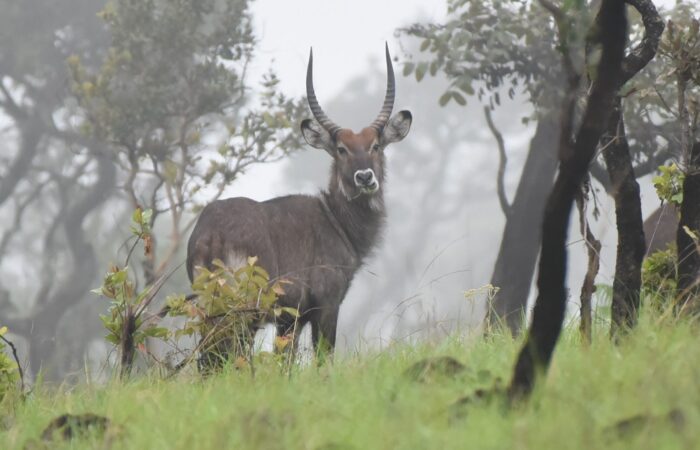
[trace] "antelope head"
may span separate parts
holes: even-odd
[[[408,134],[412,120],[412,114],[406,110],[401,111],[391,117],[395,95],[395,81],[392,63],[387,44],[386,48],[387,86],[384,102],[379,115],[369,126],[356,133],[349,129],[338,126],[323,111],[315,95],[313,84],[313,54],[310,55],[307,71],[306,87],[308,103],[315,119],[307,119],[301,122],[302,135],[308,144],[314,147],[326,150],[334,159],[334,177],[338,183],[338,187],[349,201],[363,195],[371,196],[380,191],[384,178],[384,149],[391,143],[400,141]]]

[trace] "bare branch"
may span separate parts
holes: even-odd
[[[505,190],[504,179],[507,160],[507,156],[503,136],[494,124],[489,107],[485,105],[484,112],[488,126],[498,144],[499,158],[499,165],[497,179],[497,191],[500,205],[503,212],[506,217],[510,216],[512,210],[507,198]]]
[[[24,376],[24,372],[18,356],[18,353],[16,347],[13,342],[4,337],[5,336],[0,335],[0,339],[10,346],[12,350],[13,357],[17,365],[20,378],[20,383],[21,393],[24,394],[25,388]]]
[[[22,120],[27,118],[27,113],[19,107],[19,106],[16,102],[3,82],[0,79],[0,90],[5,98],[4,102],[0,103],[8,114],[9,115],[16,120]]]
[[[39,195],[48,182],[45,181],[35,186],[31,193],[22,201],[18,201],[15,209],[13,223],[11,228],[5,232],[0,240],[0,255],[3,255],[6,251],[9,244],[16,231],[20,229],[22,218],[26,209]]]
[[[655,6],[651,0],[626,0],[627,4],[635,8],[641,15],[645,30],[644,35],[640,43],[625,56],[622,65],[622,72],[620,81],[620,85],[624,84],[646,66],[654,57],[658,48],[661,36],[665,27],[664,23],[661,19]]]
[[[17,185],[30,170],[31,164],[37,153],[39,144],[42,136],[38,121],[31,120],[20,125],[21,133],[21,143],[16,156],[4,175],[0,180],[0,204],[4,203],[12,194]]]

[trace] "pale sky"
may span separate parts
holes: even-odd
[[[401,56],[398,40],[394,34],[397,28],[416,22],[443,22],[448,8],[445,0],[257,0],[250,4],[258,43],[256,50],[256,57],[249,67],[250,83],[256,83],[271,65],[280,79],[280,87],[285,94],[297,98],[305,95],[305,78],[310,46],[314,51],[314,84],[317,95],[322,105],[327,105],[349,81],[369,71],[371,61],[382,62],[384,57],[384,43],[388,42],[392,56]],[[283,163],[257,166],[252,168],[226,192],[231,196],[246,196],[260,200],[290,193],[282,183],[271,183],[267,180],[276,180]],[[402,76],[397,72],[397,104],[401,105]],[[328,114],[333,116],[333,109],[325,106]]]
[[[447,8],[445,0],[258,0],[252,3],[252,10],[256,31],[260,44],[256,49],[259,57],[253,68],[253,74],[265,70],[272,59],[280,77],[284,92],[294,96],[305,95],[305,76],[310,46],[314,49],[314,73],[316,92],[320,100],[333,98],[348,81],[368,70],[370,59],[383,60],[384,42],[388,41],[392,54],[400,54],[394,33],[397,28],[419,20],[433,22],[444,20]]]
[[[314,68],[316,92],[320,100],[333,98],[348,81],[367,70],[370,60],[382,58],[384,42],[388,41],[393,55],[399,55],[398,40],[394,37],[395,29],[417,21],[437,23],[444,22],[447,11],[447,0],[257,0],[251,3],[256,33],[260,43],[256,50],[259,57],[252,67],[251,75],[264,73],[272,59],[280,77],[283,90],[290,95],[301,96],[305,94],[304,86],[309,47],[314,47]],[[654,0],[655,5],[660,8],[672,6],[676,0]]]

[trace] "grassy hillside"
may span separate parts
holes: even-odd
[[[498,401],[475,400],[461,408],[454,403],[481,388],[491,387],[501,378],[507,383],[518,343],[504,337],[491,340],[454,338],[436,346],[412,347],[400,344],[381,353],[345,358],[327,366],[299,368],[289,377],[272,363],[259,362],[254,379],[248,371],[231,370],[203,381],[192,375],[166,381],[140,378],[128,383],[58,389],[39,388],[13,412],[1,412],[0,449],[63,448],[56,443],[44,444],[38,438],[51,419],[63,413],[94,413],[108,417],[113,423],[104,437],[97,433],[62,446],[66,448],[163,449],[391,449],[466,448],[485,449],[700,448],[700,348],[696,331],[686,324],[663,324],[646,317],[636,331],[620,348],[611,347],[602,329],[592,347],[583,349],[573,328],[568,330],[557,351],[550,375],[531,403],[508,413]],[[405,371],[416,362],[434,356],[452,356],[466,366],[457,375],[446,375],[438,371],[409,376]]]

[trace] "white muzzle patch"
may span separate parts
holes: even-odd
[[[372,169],[357,170],[354,175],[354,181],[357,187],[364,193],[370,194],[376,192],[379,188],[379,183]]]

